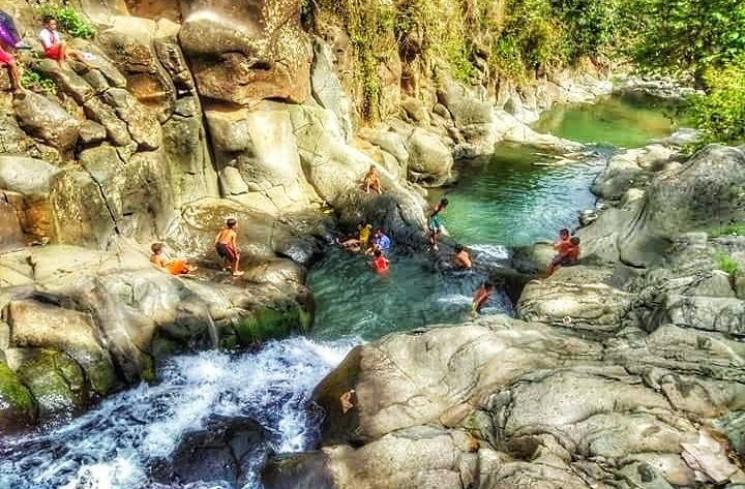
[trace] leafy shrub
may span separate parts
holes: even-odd
[[[712,237],[731,236],[745,236],[745,222],[741,222],[728,225],[717,229],[710,233]]]
[[[55,2],[53,3],[47,3],[39,7],[39,12],[42,16],[52,16],[57,20],[59,29],[76,38],[91,39],[95,36],[96,32],[93,26],[73,8],[61,2]]]
[[[709,88],[705,95],[692,97],[690,111],[696,126],[704,132],[704,144],[710,142],[721,142],[733,144],[745,142],[745,52],[729,66],[720,70],[712,68],[706,71],[704,77],[706,84]]]
[[[24,87],[33,91],[52,95],[56,95],[58,91],[58,88],[55,82],[44,74],[34,70],[35,69],[27,69],[22,72],[21,82]]]
[[[737,261],[729,255],[722,253],[717,253],[715,257],[717,261],[718,268],[733,277],[737,276],[739,273],[739,265]]]
[[[574,60],[584,56],[594,56],[602,52],[608,47],[615,43],[618,23],[619,4],[617,0],[551,0],[552,7],[560,17],[565,27],[569,42],[568,47],[570,59]]]

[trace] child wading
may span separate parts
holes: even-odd
[[[430,236],[430,240],[433,250],[438,250],[437,240],[443,229],[442,218],[441,214],[445,211],[449,203],[448,199],[442,199],[435,207],[428,220],[428,229]]]
[[[389,262],[383,255],[382,250],[375,250],[374,255],[374,259],[372,265],[376,273],[382,275],[386,274],[389,270]]]
[[[228,270],[231,271],[234,277],[244,276],[244,272],[239,271],[240,251],[237,242],[237,220],[231,218],[226,221],[226,227],[219,232],[215,239],[215,245],[217,253],[224,261]]]

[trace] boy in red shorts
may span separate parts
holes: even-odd
[[[14,56],[7,51],[6,47],[2,41],[0,41],[0,67],[5,67],[8,72],[13,92],[18,92],[21,88],[21,76],[16,62]]]
[[[87,65],[83,55],[75,50],[68,50],[62,36],[57,29],[58,26],[55,18],[51,16],[44,16],[44,27],[40,32],[39,37],[44,49],[44,56],[48,59],[56,60],[61,65],[69,57]]]

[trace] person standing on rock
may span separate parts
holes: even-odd
[[[226,265],[226,269],[230,271],[235,278],[244,275],[244,272],[239,271],[240,251],[237,241],[237,219],[231,218],[226,221],[226,227],[219,232],[215,239],[215,245],[217,253],[224,261]]]
[[[439,250],[437,240],[443,230],[442,215],[446,210],[449,203],[448,199],[442,198],[428,218],[428,228],[431,246],[433,250]]]
[[[22,90],[21,79],[21,74],[15,58],[10,51],[17,49],[22,48],[24,44],[19,35],[13,19],[5,12],[0,9],[0,67],[4,67],[7,69],[13,93]]]

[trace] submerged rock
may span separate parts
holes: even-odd
[[[252,473],[259,470],[267,453],[266,432],[260,425],[250,418],[213,416],[205,423],[204,428],[197,431],[187,432],[174,452],[167,458],[156,462],[151,470],[151,476],[155,481],[166,484],[176,483],[180,484],[201,483],[227,483],[231,487],[243,487],[252,477]]]

